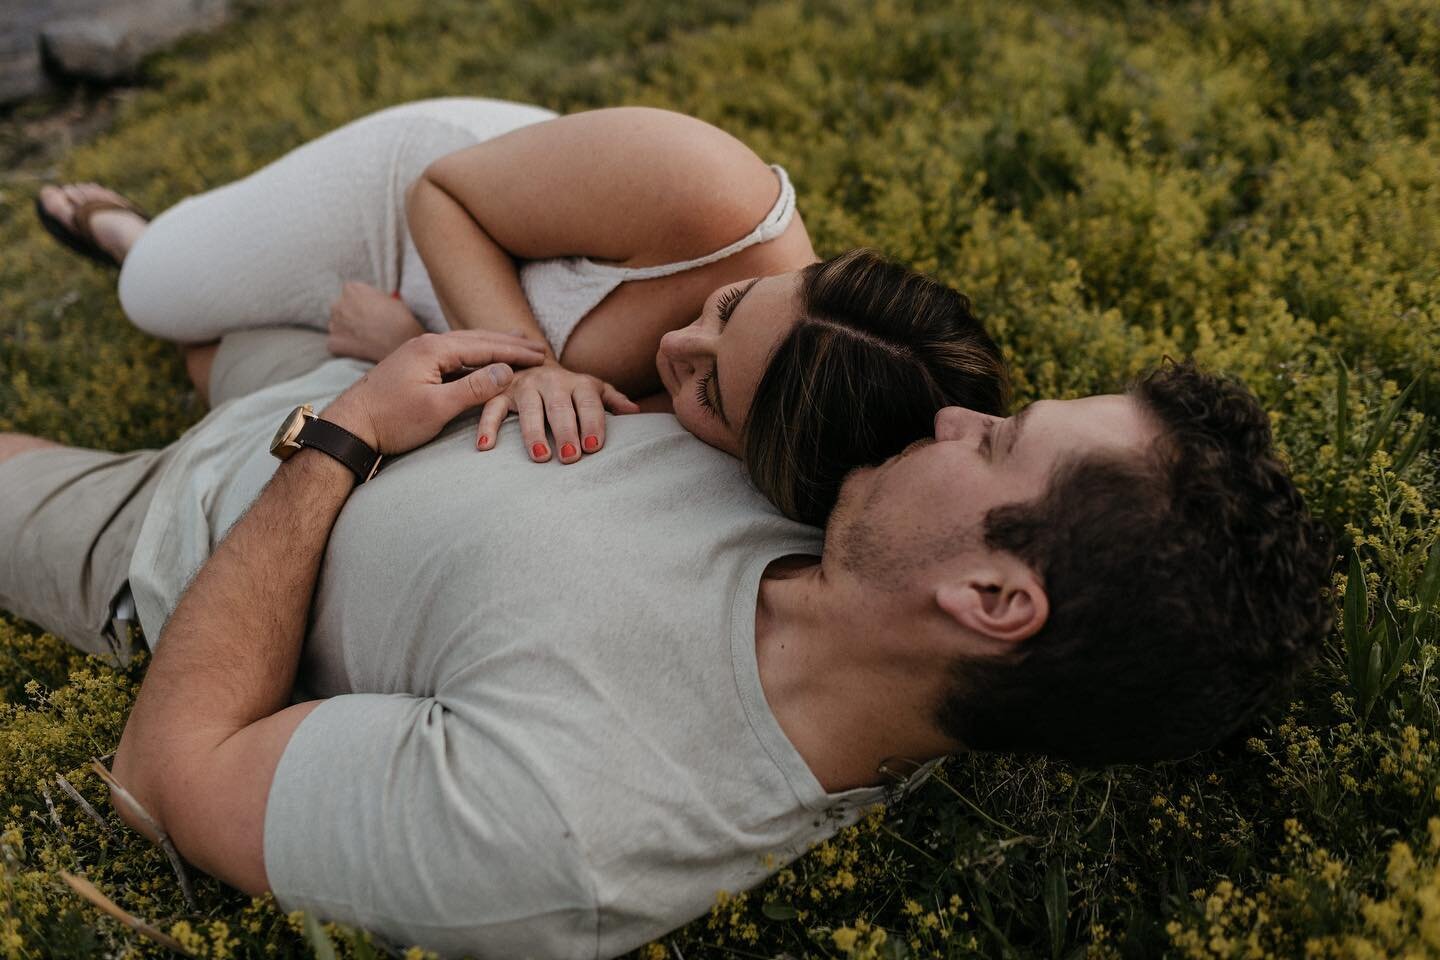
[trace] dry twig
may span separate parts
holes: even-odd
[[[178,941],[122,909],[102,893],[88,880],[61,870],[58,875],[78,894],[103,912],[140,934],[151,939],[160,944],[183,955],[190,955]]]
[[[178,880],[187,905],[193,910],[199,909],[184,863],[167,834],[149,813],[111,774],[97,759],[92,762],[92,768],[111,789],[113,798],[117,798],[137,817],[143,821],[157,839],[160,846],[169,859]]]
[[[88,801],[74,788],[64,776],[57,774],[56,779],[57,785],[90,817],[100,826],[103,833],[108,837],[111,831],[110,826]]]

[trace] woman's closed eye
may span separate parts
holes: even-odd
[[[750,285],[742,287],[733,287],[724,293],[717,302],[716,311],[722,329],[729,319],[731,311],[748,290]]]
[[[717,376],[718,366],[712,365],[711,369],[697,381],[695,395],[697,404],[703,409],[727,421],[718,394]],[[739,302],[761,278],[755,278],[743,286],[733,287],[721,295],[716,305],[716,311],[721,331],[725,327]],[[716,392],[716,396],[712,398],[712,390]]]
[[[696,402],[705,410],[714,413],[714,404],[710,397],[710,388],[715,376],[715,368],[713,367],[697,381],[695,394]]]

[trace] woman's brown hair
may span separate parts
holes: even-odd
[[[834,505],[844,476],[854,468],[880,463],[918,439],[932,436],[934,415],[943,406],[956,405],[999,416],[1009,404],[1009,380],[999,349],[972,314],[968,298],[942,283],[864,249],[856,249],[801,270],[801,318],[778,347],[760,381],[744,428],[744,457],[752,482],[788,516],[822,527]]]

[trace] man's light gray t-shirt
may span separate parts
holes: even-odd
[[[344,505],[325,554],[301,670],[300,693],[330,699],[301,722],[281,758],[265,813],[264,858],[271,885],[285,909],[305,909],[450,955],[605,958],[652,939],[709,909],[719,892],[745,889],[882,798],[878,789],[827,795],[785,736],[765,701],[757,669],[754,622],[758,583],[767,564],[783,555],[820,553],[819,532],[786,519],[752,490],[738,462],[695,439],[667,414],[611,418],[605,449],[572,465],[532,464],[512,421],[493,452],[474,450],[474,417],[453,424],[436,442],[390,462]],[[303,377],[223,405],[187,435],[160,484],[131,566],[131,584],[147,635],[154,639],[189,578],[274,472],[268,437],[292,405],[328,401],[366,368],[336,360]]]

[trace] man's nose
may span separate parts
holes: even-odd
[[[937,441],[959,440],[974,436],[983,429],[987,422],[1002,419],[958,406],[948,406],[937,412],[934,423],[934,436]]]

